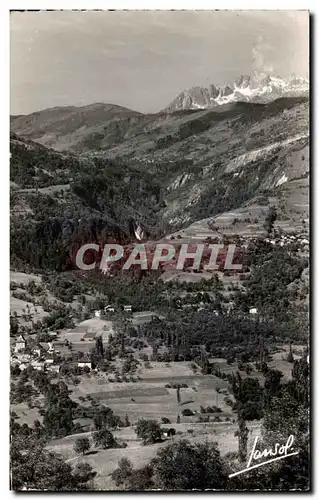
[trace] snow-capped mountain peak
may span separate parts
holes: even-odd
[[[231,84],[225,84],[221,86],[211,85],[207,88],[198,86],[184,91],[175,98],[165,110],[168,112],[191,109],[204,109],[220,105],[238,101],[257,102],[267,102],[283,96],[295,96],[307,94],[309,90],[309,82],[306,78],[293,76],[288,79],[263,73],[256,73],[252,76],[246,75],[242,75]]]

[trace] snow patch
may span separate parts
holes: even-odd
[[[284,173],[283,176],[277,181],[276,186],[277,187],[283,184],[288,181],[288,178]]]

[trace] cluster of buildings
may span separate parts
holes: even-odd
[[[123,305],[123,312],[128,315],[128,320],[133,326],[137,326],[145,324],[150,322],[155,319],[164,319],[164,317],[153,311],[146,311],[132,312],[132,305]],[[115,313],[115,307],[111,305],[107,305],[103,310],[97,310],[93,313],[96,318],[100,318],[102,315],[106,315],[109,313]],[[89,334],[88,332],[85,338],[87,339]]]
[[[24,370],[29,366],[35,369],[44,371],[46,370],[59,373],[60,368],[60,364],[55,363],[54,357],[55,351],[53,344],[53,342],[40,342],[33,348],[28,347],[24,336],[20,334],[12,348],[11,357],[11,366],[18,366],[20,370]]]
[[[273,245],[281,246],[281,247],[293,245],[297,245],[300,250],[305,253],[309,253],[309,247],[310,243],[307,235],[301,234],[297,235],[283,234],[275,234],[274,238],[266,238],[265,241]]]
[[[107,305],[104,309],[94,311],[94,315],[96,318],[100,318],[101,316],[111,314],[115,312],[116,312],[116,310],[115,306],[111,305]],[[123,307],[123,311],[126,313],[132,313],[132,305],[124,305]]]
[[[19,336],[13,345],[11,351],[11,366],[17,366],[22,371],[30,366],[34,369],[40,371],[48,371],[56,373],[59,373],[63,363],[57,361],[57,353],[53,344],[53,342],[38,342],[37,345],[32,347],[28,345],[24,336],[20,334]],[[92,368],[92,364],[89,356],[84,354],[83,357],[79,358],[77,362],[72,365],[82,368],[87,367],[90,371]]]

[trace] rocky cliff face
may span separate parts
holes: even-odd
[[[192,109],[204,109],[232,102],[242,101],[251,102],[268,102],[282,96],[296,96],[306,94],[309,90],[309,83],[306,78],[293,76],[289,79],[284,79],[265,74],[256,74],[252,76],[246,75],[242,75],[235,80],[232,84],[225,84],[221,86],[211,85],[207,88],[197,86],[184,91],[173,100],[164,111],[171,112]]]

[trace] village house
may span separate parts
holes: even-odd
[[[19,336],[16,342],[14,350],[17,353],[25,350],[26,344],[25,337],[24,339],[23,335],[19,335]]]
[[[47,365],[46,364],[46,369],[51,372],[59,373],[60,369],[60,364],[53,364],[55,363]]]
[[[26,363],[30,362],[31,358],[31,355],[26,353],[20,353],[22,352],[15,354],[11,357],[13,363],[14,361],[18,364],[27,362]]]
[[[38,347],[33,350],[33,354],[38,357],[41,357],[41,352],[42,354],[43,350],[41,347]]]
[[[123,310],[124,308],[124,312],[132,312],[132,306],[130,305],[124,305]]]
[[[39,346],[44,350],[44,352],[51,354],[55,352],[55,350],[52,342],[39,342]]]
[[[21,363],[19,366],[19,369],[22,371],[24,371],[29,365],[25,363]]]
[[[45,369],[45,363],[44,361],[40,361],[32,360],[30,364],[35,370],[42,371]]]
[[[113,312],[111,313],[115,312],[115,308],[113,306],[109,305],[108,305],[104,308],[104,312],[105,314],[109,313]]]
[[[45,358],[44,362],[46,366],[48,365],[52,365],[54,363],[54,359],[53,356],[48,356],[50,357],[46,357],[46,360]]]
[[[49,330],[48,335],[50,335],[51,338],[54,339],[58,336],[58,333],[54,331],[50,331]]]
[[[82,358],[78,360],[77,366],[80,368],[88,367],[91,371],[92,367],[92,364],[90,358],[87,356],[83,356]]]

